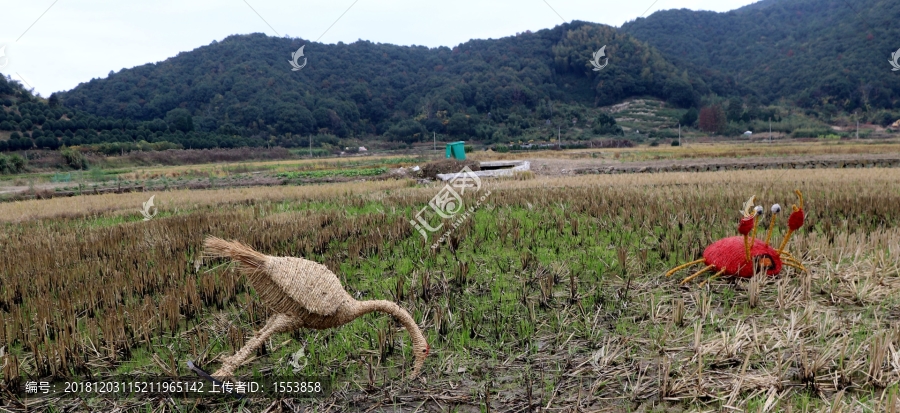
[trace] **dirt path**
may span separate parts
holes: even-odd
[[[57,188],[63,188],[69,186],[73,186],[73,183],[66,183],[58,182],[56,183],[37,183],[32,186],[20,186],[22,185],[6,186],[0,183],[0,194],[11,193],[16,193],[23,192],[27,191],[33,187],[36,190],[53,190]]]
[[[80,189],[71,189],[78,186],[78,183],[43,183],[30,186],[12,186],[0,187],[0,195],[6,194],[12,198],[8,200],[41,199],[89,194],[138,192],[168,190],[194,190],[287,185],[300,185],[390,179],[391,175],[386,173],[381,175],[361,177],[352,177],[338,176],[315,178],[282,178],[264,175],[260,175],[211,180],[207,178],[199,178],[178,182],[145,182],[138,185],[130,185],[120,186],[112,182],[92,183],[84,186]],[[61,191],[56,189],[66,187],[70,189]]]
[[[627,162],[598,158],[562,159],[540,158],[527,159],[531,164],[531,170],[538,175],[550,176],[569,175],[588,173],[622,173],[743,169],[794,168],[885,167],[900,167],[900,152],[881,154],[835,154],[800,156],[778,156],[731,158],[720,157],[675,159]],[[121,189],[125,191],[159,189],[203,189],[229,187],[279,185],[289,183],[300,184],[338,182],[360,179],[358,178],[334,177],[322,179],[305,179],[288,182],[284,179],[267,176],[255,176],[229,179],[217,179],[213,181],[200,178],[182,182],[156,183],[146,183],[138,188],[117,188],[111,183],[99,183],[96,188],[102,192]],[[4,186],[0,182],[0,194],[19,194],[30,192],[32,188],[37,192],[44,192],[44,197],[63,196],[95,190],[91,184],[80,191],[56,191],[57,188],[78,186],[76,182],[66,183],[37,183],[31,186],[15,185]],[[366,179],[383,179],[389,176],[385,175]]]

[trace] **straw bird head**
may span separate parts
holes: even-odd
[[[417,377],[420,373],[426,358],[430,352],[430,346],[426,341],[420,330],[415,332],[411,331],[410,332],[413,342],[413,350],[415,358],[414,367],[411,378]]]

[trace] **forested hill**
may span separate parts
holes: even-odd
[[[716,79],[731,78],[739,85],[759,94],[764,102],[772,102],[783,97],[791,104],[830,111],[900,107],[900,74],[891,71],[890,56],[900,45],[900,2],[877,0],[765,0],[727,13],[718,13],[683,9],[662,11],[626,24],[621,29],[657,48],[672,62],[704,77],[715,90]]]
[[[612,104],[632,96],[655,96],[681,107],[694,106],[709,89],[704,82],[675,67],[655,49],[609,26],[575,21],[548,29],[498,39],[474,40],[449,48],[410,47],[361,41],[328,45],[295,38],[270,37],[262,34],[235,35],[163,61],[113,73],[105,79],[94,79],[58,96],[65,106],[100,116],[144,121],[191,116],[195,131],[248,136],[332,134],[338,137],[384,135],[393,140],[416,140],[433,132],[472,137],[491,142],[543,123],[550,118],[549,102],[589,107]],[[597,72],[590,63],[592,54],[603,46],[610,64]],[[292,72],[288,59],[300,46],[304,46],[305,68]]]

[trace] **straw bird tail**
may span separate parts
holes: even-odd
[[[204,241],[204,246],[203,253],[204,257],[221,258],[230,258],[239,264],[239,268],[241,272],[249,273],[257,271],[263,268],[267,262],[269,257],[259,252],[248,246],[236,241],[228,241],[212,236],[208,236]]]

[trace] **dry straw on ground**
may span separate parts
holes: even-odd
[[[235,350],[272,315],[233,272],[208,266],[199,260],[203,233],[238,239],[272,255],[311,257],[331,269],[353,297],[391,297],[415,316],[439,356],[421,370],[428,383],[409,388],[391,381],[399,369],[388,356],[398,337],[382,318],[365,317],[338,329],[277,339],[269,351],[303,338],[316,343],[322,358],[310,364],[347,378],[329,399],[313,403],[289,402],[322,411],[390,411],[395,407],[434,411],[459,410],[526,411],[537,408],[590,411],[802,411],[805,402],[809,411],[878,412],[896,408],[900,366],[900,269],[894,257],[900,256],[900,169],[863,169],[609,175],[483,181],[492,193],[476,214],[454,230],[453,239],[433,253],[408,221],[442,186],[411,187],[404,181],[243,190],[178,192],[156,195],[157,204],[177,205],[181,212],[141,223],[137,209],[147,199],[139,194],[106,195],[71,206],[51,200],[1,206],[16,213],[0,234],[0,347],[7,347],[4,370],[30,377],[114,371],[142,354],[147,362],[136,367],[139,372],[159,374],[170,361],[196,355],[199,363],[211,363],[219,351]],[[807,225],[792,240],[791,252],[811,271],[790,271],[752,287],[748,280],[716,279],[701,289],[679,287],[662,276],[671,264],[696,258],[711,241],[734,233],[740,205],[752,194],[765,204],[792,202],[794,188],[800,188],[806,197]],[[88,214],[103,201],[114,205],[86,219],[50,219]],[[106,223],[121,214],[135,214],[136,222]],[[328,352],[348,342],[360,344],[336,354]],[[266,410],[273,402],[250,404],[254,411]],[[146,357],[149,348],[161,361]]]
[[[213,190],[178,190],[159,193],[133,193],[93,195],[0,203],[0,222],[19,222],[37,219],[77,217],[102,214],[113,215],[122,215],[137,214],[142,204],[152,195],[156,195],[155,201],[158,209],[173,212],[177,209],[185,209],[248,202],[319,200],[338,197],[343,195],[376,191],[407,186],[403,181],[374,181],[332,184],[332,185],[256,187]]]

